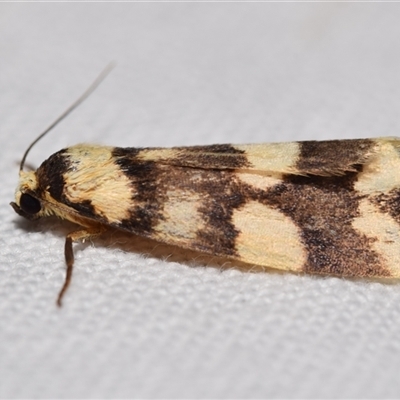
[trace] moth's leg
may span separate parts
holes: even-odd
[[[72,244],[80,240],[84,241],[97,236],[104,232],[105,228],[101,226],[94,227],[82,229],[69,233],[66,238],[65,245],[65,260],[67,265],[66,276],[64,283],[59,293],[57,300],[57,304],[60,308],[62,305],[62,299],[70,283],[72,275],[74,260],[74,256]]]

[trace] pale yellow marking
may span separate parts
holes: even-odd
[[[162,214],[165,220],[160,221],[154,229],[154,238],[168,243],[172,243],[178,245],[187,245],[196,238],[197,231],[204,228],[204,223],[202,215],[198,210],[202,203],[202,199],[198,193],[180,190],[172,190],[167,192],[167,200],[164,202]]]
[[[129,178],[120,170],[119,166],[114,163],[115,159],[112,156],[112,148],[110,147],[83,145],[78,145],[67,149],[67,153],[70,157],[72,164],[72,168],[64,176],[65,182],[64,193],[70,202],[81,202],[86,200],[90,200],[96,212],[100,216],[105,217],[109,223],[117,223],[124,219],[129,218],[129,211],[132,205],[132,184]]]
[[[153,149],[152,148],[148,149],[144,149],[140,151],[136,157],[137,160],[144,161],[168,161],[173,160],[182,154],[182,150],[178,150],[173,148],[157,148]]]
[[[249,169],[264,171],[270,171],[284,173],[293,173],[297,171],[295,167],[296,163],[298,160],[300,152],[300,145],[296,142],[289,142],[285,143],[254,144],[246,145],[234,145],[235,149],[244,150],[248,161],[253,165]]]
[[[282,175],[278,174],[273,176],[260,175],[256,173],[244,173],[238,172],[234,175],[241,180],[240,181],[249,185],[253,188],[256,189],[264,190],[268,188],[272,187],[278,184],[282,183]]]
[[[363,167],[363,171],[359,175],[355,184],[355,189],[363,194],[370,194],[378,192],[387,192],[395,188],[400,187],[400,161],[399,152],[400,140],[392,138],[388,138],[386,139],[376,140],[376,142],[379,146],[375,155],[371,156],[370,161]]]
[[[298,228],[291,219],[280,212],[254,201],[250,201],[242,209],[234,211],[233,218],[233,222],[236,229],[240,232],[235,242],[241,261],[270,267],[284,270],[301,271],[305,264],[307,252],[302,243],[300,232]]]
[[[383,266],[389,270],[390,270],[392,277],[400,277],[400,231],[398,223],[389,215],[385,213],[381,213],[377,208],[366,199],[360,200],[359,208],[360,216],[354,220],[352,224],[355,229],[373,240],[371,244],[372,249],[376,251],[383,260],[384,264]]]

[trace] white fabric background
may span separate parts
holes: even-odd
[[[384,398],[400,396],[400,285],[278,273],[253,274],[236,271],[232,262],[225,269],[208,266],[216,261],[115,232],[88,244],[75,246],[76,260],[73,281],[61,311],[54,303],[64,278],[63,238],[74,227],[54,219],[33,224],[19,218],[9,206],[17,181],[18,163],[28,143],[78,96],[109,61],[115,60],[118,66],[91,98],[34,148],[27,161],[35,166],[60,148],[83,141],[122,146],[166,146],[232,142],[237,143],[398,135],[400,130],[400,4],[292,3],[177,3],[20,4],[4,3],[0,5],[0,128],[1,132],[0,285],[0,397],[20,398],[117,397],[318,398]]]

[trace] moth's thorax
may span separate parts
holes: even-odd
[[[55,215],[61,218],[82,224],[82,209],[92,209],[98,198],[104,199],[109,191],[116,188],[110,184],[117,175],[117,171],[113,170],[112,153],[112,148],[102,146],[84,145],[77,145],[56,152],[43,162],[36,171],[21,171],[18,185],[15,195],[15,202],[13,206],[16,212],[29,219],[37,219],[44,216]]]
[[[28,173],[23,173],[23,182],[19,186],[16,205],[20,205],[19,200],[24,190],[28,190],[30,194],[40,201],[42,208],[35,218],[41,216],[54,215],[87,226],[92,224],[90,219],[95,223],[104,223],[111,224],[119,222],[129,216],[129,210],[132,205],[132,198],[135,186],[118,163],[112,147],[89,145],[82,144],[58,151],[43,162],[36,172]],[[129,154],[136,153],[132,150]]]

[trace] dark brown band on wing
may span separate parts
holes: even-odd
[[[197,240],[194,244],[198,251],[205,251],[212,254],[223,256],[237,256],[236,243],[236,238],[240,232],[236,229],[233,220],[233,212],[245,203],[246,197],[242,185],[237,184],[234,174],[222,171],[212,171],[204,173],[207,174],[204,180],[199,180],[198,184],[195,186],[195,190],[199,193],[203,200],[202,205],[198,210],[202,215],[205,227],[197,232]],[[210,174],[214,175],[209,180]]]
[[[379,208],[382,213],[388,213],[400,226],[400,188],[395,188],[397,189],[393,189],[387,193],[383,193],[379,195],[372,199],[372,202]]]
[[[342,140],[320,141],[309,141],[299,142],[300,148],[300,154],[295,168],[308,174],[317,175],[340,175],[348,171],[355,171],[355,166],[360,165],[366,162],[368,158],[372,153],[376,144],[373,140],[367,139],[357,139],[353,140]]]
[[[154,226],[162,219],[162,212],[165,190],[162,179],[162,175],[156,162],[150,161],[138,161],[136,157],[141,150],[137,148],[115,148],[112,153],[116,163],[124,174],[129,178],[132,183],[133,189],[132,206],[129,218],[122,220],[119,227],[135,233],[139,235],[148,236],[152,234]]]

